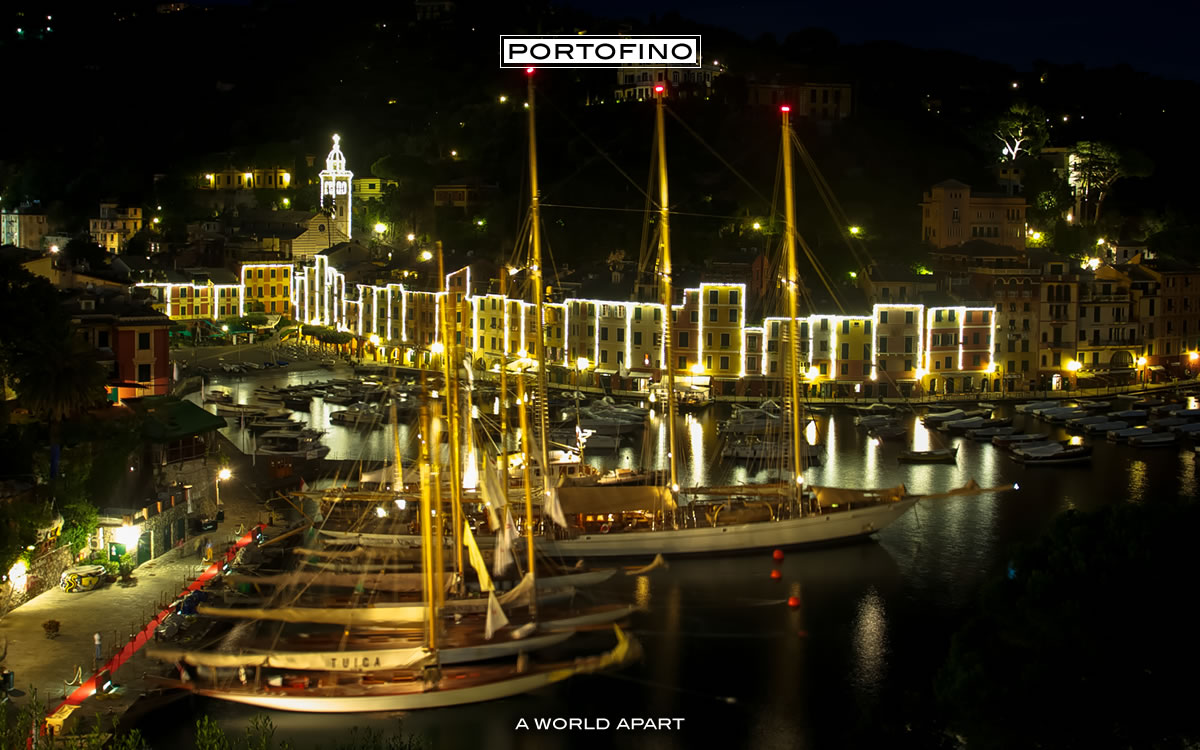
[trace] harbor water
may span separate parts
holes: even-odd
[[[1196,493],[1196,454],[1190,441],[1165,449],[1141,449],[1090,438],[1095,459],[1079,466],[1021,467],[995,446],[924,429],[909,413],[909,439],[877,443],[854,424],[854,412],[836,406],[807,427],[810,441],[822,445],[820,465],[805,470],[809,484],[861,488],[905,485],[910,493],[935,493],[975,480],[982,487],[1019,484],[1019,490],[924,501],[867,542],[786,553],[776,581],[770,554],[670,561],[669,567],[641,575],[617,577],[585,596],[634,599],[645,607],[629,624],[645,650],[643,661],[619,673],[581,677],[523,697],[472,706],[413,713],[402,717],[404,730],[435,749],[551,749],[584,747],[665,748],[828,748],[856,746],[872,722],[916,693],[927,694],[954,631],[984,578],[1003,569],[1013,545],[1036,538],[1058,515],[1070,509],[1091,510],[1115,503],[1151,503]],[[731,484],[767,479],[776,468],[721,461],[718,423],[729,410],[717,405],[680,419],[677,430],[681,486]],[[144,719],[141,726],[156,746],[190,746],[195,719],[208,714],[227,730],[241,732],[258,710],[210,700],[190,699]],[[311,715],[267,712],[282,737],[305,749],[346,743],[353,728],[394,731],[396,715]],[[316,402],[308,416],[325,429],[331,458],[380,460],[390,455],[390,431],[358,432],[327,424],[329,407]],[[641,438],[586,460],[603,468],[665,465],[666,428],[655,416]],[[328,370],[308,373],[266,374],[220,384],[248,403],[256,386],[330,378]],[[901,450],[959,445],[958,465],[904,465],[896,459]],[[609,720],[609,729],[537,729],[536,718]],[[1051,438],[1069,436],[1030,415],[1015,414],[1016,431],[1049,432]],[[669,728],[618,730],[619,721],[633,719],[677,719]],[[226,430],[235,446],[244,439],[239,428]],[[784,604],[789,596],[799,597],[799,608]],[[997,415],[1014,415],[1006,405]]]

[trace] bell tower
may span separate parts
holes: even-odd
[[[327,211],[332,206],[332,228],[335,241],[348,241],[351,237],[351,206],[353,173],[346,169],[346,159],[340,148],[340,136],[335,133],[332,137],[333,146],[326,159],[326,168],[319,173],[320,183],[320,206]]]

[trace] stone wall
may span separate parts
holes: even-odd
[[[31,561],[26,577],[24,587],[18,590],[13,587],[12,581],[6,581],[0,585],[0,615],[12,610],[41,593],[59,585],[62,573],[76,562],[71,554],[69,545],[64,545],[40,556]]]

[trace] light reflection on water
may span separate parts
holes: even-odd
[[[609,592],[650,606],[631,623],[646,651],[647,659],[620,679],[599,676],[538,695],[448,712],[414,713],[404,725],[443,748],[478,748],[481,737],[495,738],[498,747],[570,748],[576,739],[567,734],[533,739],[512,734],[514,716],[635,715],[645,706],[687,717],[699,734],[663,739],[669,746],[788,747],[816,746],[809,735],[814,729],[828,734],[853,723],[855,697],[889,700],[917,681],[927,682],[944,656],[945,639],[927,635],[930,616],[957,617],[990,572],[1002,569],[1012,544],[1032,539],[1066,509],[1093,510],[1116,502],[1149,502],[1198,492],[1194,453],[1176,450],[1144,451],[1089,438],[1096,459],[1084,467],[1021,467],[994,445],[931,433],[909,415],[912,441],[886,441],[872,447],[849,411],[836,410],[807,429],[823,442],[822,464],[805,470],[809,484],[851,487],[887,487],[904,484],[911,493],[939,493],[973,479],[983,487],[1020,483],[1021,491],[926,500],[876,536],[878,543],[787,553],[781,582],[769,580],[770,555],[672,561],[669,568],[638,577],[616,576]],[[720,405],[678,421],[680,485],[766,482],[777,474],[775,466],[715,460],[722,440],[716,424],[728,411]],[[615,450],[587,456],[600,468],[649,466],[666,470],[667,429],[659,414],[644,432]],[[390,447],[384,430],[363,438],[328,422],[324,403],[315,405],[338,455],[387,457]],[[933,448],[958,444],[958,465],[903,465],[896,460],[900,450]],[[316,726],[332,732],[361,720],[272,714],[277,725],[293,728],[292,737]],[[1018,414],[1013,428],[1067,440],[1061,428]],[[199,706],[227,723],[243,723],[255,712],[205,702]],[[800,608],[774,603],[792,593],[803,596]],[[709,700],[713,696],[737,695],[736,705]]]
[[[853,680],[856,687],[869,694],[876,694],[881,688],[886,676],[888,646],[887,625],[884,602],[872,585],[859,602],[854,626],[853,647],[855,667]]]

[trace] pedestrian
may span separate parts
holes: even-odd
[[[205,554],[204,552],[206,562],[211,562],[213,558],[213,546],[211,540],[207,540],[205,546]]]
[[[100,633],[96,632],[94,635],[94,658],[96,663],[99,664],[102,657],[102,642]]]

